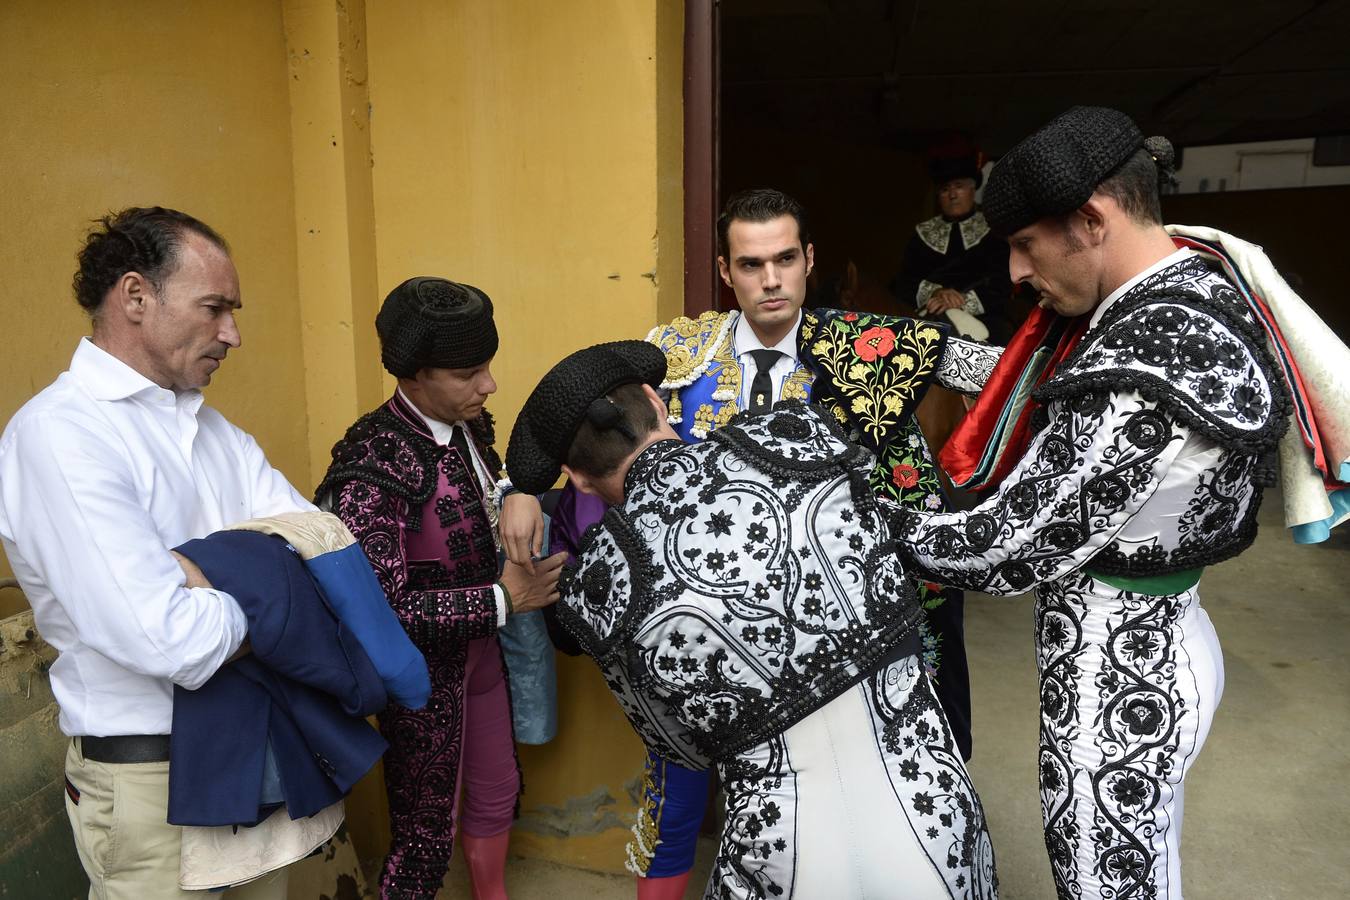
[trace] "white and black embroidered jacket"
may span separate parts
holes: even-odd
[[[613,508],[584,537],[577,564],[566,572],[557,616],[600,666],[611,689],[648,748],[672,761],[697,769],[719,762],[782,731],[908,649],[921,614],[912,582],[904,575],[888,524],[896,508],[878,500],[868,486],[872,454],[844,439],[830,413],[790,401],[759,417],[740,415],[696,446],[663,440],[642,452],[627,475],[625,504]]]
[[[1084,567],[1103,574],[1134,577],[1167,574],[1219,562],[1241,553],[1255,537],[1257,509],[1270,473],[1267,463],[1287,425],[1289,401],[1286,387],[1242,298],[1213,261],[1191,254],[1146,276],[1108,304],[1071,354],[1036,394],[1035,434],[1025,455],[994,494],[971,511],[949,514],[901,513],[902,553],[920,570],[945,583],[997,594],[1017,593]]]

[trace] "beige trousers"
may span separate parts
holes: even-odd
[[[90,882],[89,900],[286,900],[288,871],[285,867],[244,885],[223,892],[187,891],[179,890],[181,827],[167,824],[168,763],[107,764],[83,758],[77,738],[72,741],[66,757],[66,777],[79,795],[78,803],[67,788],[66,805],[79,857]]]

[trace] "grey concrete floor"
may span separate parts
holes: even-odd
[[[1350,897],[1350,591],[1350,524],[1322,545],[1294,546],[1283,530],[1280,497],[1272,491],[1262,509],[1262,529],[1255,545],[1239,558],[1209,569],[1200,592],[1223,646],[1226,680],[1224,694],[1207,742],[1186,781],[1183,882],[1190,900],[1339,900]],[[1055,897],[1042,842],[1036,777],[1037,705],[1031,598],[967,598],[967,642],[972,674],[975,757],[969,767],[990,821],[1003,900],[1043,900]],[[513,900],[603,900],[634,897],[631,878],[590,873],[532,860],[514,859],[507,877]],[[687,897],[698,898],[711,858],[711,842],[706,842]],[[469,897],[467,882],[459,865],[448,879],[441,897]]]

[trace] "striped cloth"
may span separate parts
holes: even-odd
[[[1280,486],[1284,499],[1286,524],[1297,544],[1326,541],[1331,528],[1350,517],[1350,377],[1350,349],[1287,284],[1259,246],[1205,226],[1167,225],[1166,229],[1177,244],[1218,259],[1267,333],[1271,349],[1284,372],[1294,404],[1291,425],[1280,445]]]

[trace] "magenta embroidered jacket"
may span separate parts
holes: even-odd
[[[397,393],[382,406],[358,420],[332,449],[332,463],[316,494],[319,501],[328,503],[361,543],[395,611],[411,638],[424,653],[443,653],[453,647],[462,655],[469,640],[494,634],[498,624],[493,585],[497,579],[497,554],[482,490],[471,464],[455,446],[438,446],[418,414]],[[468,427],[477,449],[492,472],[500,469],[500,460],[493,447],[493,422],[486,410]]]

